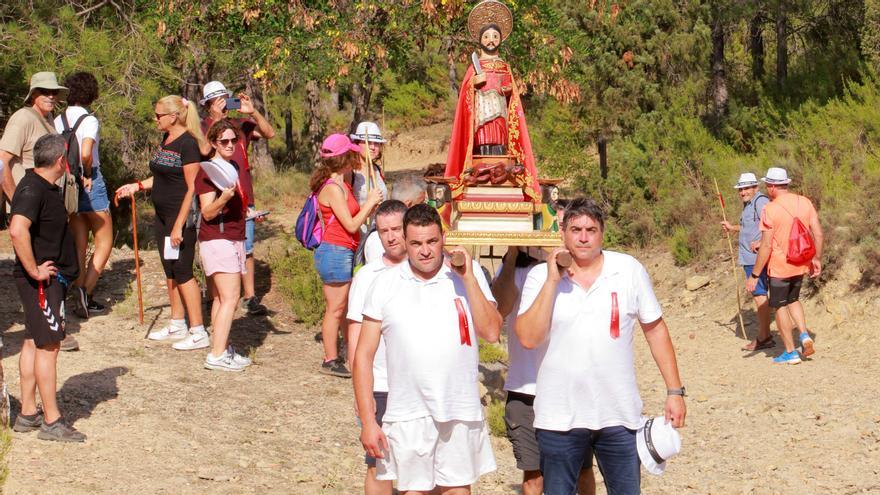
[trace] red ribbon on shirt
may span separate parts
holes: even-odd
[[[619,328],[619,313],[618,306],[617,293],[612,291],[611,296],[611,311],[610,332],[611,338],[615,339],[619,338],[620,329]]]
[[[472,346],[470,336],[468,319],[461,298],[457,298],[454,300],[459,319],[460,341],[461,345]]]
[[[240,181],[236,181],[236,185],[237,191],[241,199],[242,203],[242,210],[246,217],[248,208],[248,199],[246,194],[241,185]]]

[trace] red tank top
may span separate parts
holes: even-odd
[[[323,205],[319,202],[321,212],[321,216],[324,221],[324,228],[322,242],[344,247],[354,251],[356,250],[360,239],[360,234],[359,230],[352,234],[348,233],[334,215],[331,207]],[[360,209],[350,186],[347,182],[342,186],[344,191],[349,212],[353,218],[358,213]],[[332,180],[327,180],[322,188],[332,183],[337,184]]]

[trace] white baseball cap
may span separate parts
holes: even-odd
[[[355,133],[349,136],[352,141],[368,141],[376,143],[384,143],[388,142],[383,137],[380,128],[375,122],[365,121],[358,124]]]
[[[664,415],[651,418],[642,417],[640,426],[637,432],[637,448],[639,457],[646,470],[652,475],[662,475],[665,470],[667,460],[678,454],[681,449],[681,439],[679,433],[670,423],[666,423]]]
[[[199,100],[199,104],[202,105],[215,98],[221,96],[225,98],[231,97],[232,95],[220,81],[211,81],[203,86],[203,98]]]
[[[778,167],[772,167],[767,170],[766,176],[761,179],[765,183],[773,185],[783,185],[788,184],[792,181],[788,177],[787,172],[785,169]]]
[[[734,187],[736,189],[740,189],[752,187],[757,186],[759,182],[754,173],[742,173],[739,178],[738,181]]]

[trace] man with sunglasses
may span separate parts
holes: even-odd
[[[0,140],[0,160],[6,165],[3,169],[2,189],[7,201],[11,202],[16,186],[25,175],[25,171],[34,168],[34,146],[37,140],[45,134],[57,134],[50,117],[57,104],[66,100],[68,88],[59,85],[54,72],[37,72],[31,78],[29,91],[24,101],[25,106],[11,115]]]
[[[242,274],[242,284],[243,290],[242,309],[246,310],[249,316],[265,315],[268,310],[255,295],[253,246],[255,235],[255,222],[264,220],[253,217],[256,212],[252,177],[248,157],[248,148],[251,142],[261,138],[270,139],[275,136],[275,131],[269,122],[255,107],[249,95],[239,92],[240,108],[235,109],[247,117],[229,118],[241,130],[240,137],[236,144],[236,150],[233,160],[240,165],[239,180],[248,201],[248,217],[246,221],[246,239],[245,243],[246,259],[246,273]],[[214,122],[228,118],[229,105],[236,105],[231,101],[227,104],[227,99],[231,99],[232,95],[220,81],[210,81],[203,87],[203,97],[199,102],[207,116],[202,121],[202,129],[204,134]]]

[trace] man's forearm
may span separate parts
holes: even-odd
[[[23,268],[29,275],[33,276],[37,270],[37,266],[32,247],[30,234],[28,229],[23,229],[16,226],[11,226],[10,231],[14,251],[20,262]]]
[[[530,308],[524,313],[517,318],[515,326],[516,335],[522,345],[528,349],[533,349],[540,345],[545,339],[550,327],[554,302],[556,293],[557,284],[547,281],[544,285]]]
[[[666,385],[667,389],[676,389],[682,386],[673,345],[665,322],[661,319],[653,328],[645,329],[645,335],[653,357],[656,363]]]
[[[500,336],[501,316],[495,307],[485,296],[475,278],[470,277],[470,280],[465,280],[465,286],[472,317],[478,336],[489,342],[496,342]]]
[[[517,297],[519,296],[519,292],[516,288],[515,281],[515,262],[508,263],[506,259],[499,275],[492,284],[492,292],[497,302],[497,308],[502,317],[506,317],[511,310]]]
[[[373,372],[373,358],[365,354],[359,355],[355,350],[355,358],[352,366],[353,372],[352,376],[356,403],[359,417],[364,425],[375,421],[375,416],[373,400],[373,385],[374,381]]]
[[[270,139],[275,136],[275,132],[273,128],[266,118],[261,114],[258,110],[254,109],[253,116],[258,128],[260,135],[266,139]]]
[[[2,188],[7,200],[11,203],[15,188],[15,185],[11,169],[13,155],[5,151],[0,151],[0,160],[2,160],[4,166],[2,173]]]

